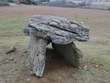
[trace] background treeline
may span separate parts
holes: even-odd
[[[66,0],[53,1],[47,0],[18,0],[18,2],[16,2],[13,0],[0,0],[0,6],[9,6],[8,2],[14,3],[14,2],[18,4],[26,4],[31,5],[31,4],[35,5],[48,6],[62,7],[67,7],[76,8],[80,8],[91,9],[95,9],[106,10],[110,10],[110,4],[109,6],[107,5],[94,5],[88,4],[85,2],[78,3],[70,2],[69,2]]]

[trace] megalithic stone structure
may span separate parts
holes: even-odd
[[[52,47],[56,50],[54,51],[58,52],[67,62],[76,67],[79,67],[80,65],[81,60],[82,62],[82,52],[78,49],[76,47],[74,43],[72,42],[73,43],[62,45],[60,45],[52,43]]]
[[[35,15],[30,18],[28,23],[25,28],[24,31],[25,34],[30,36],[30,38],[28,50],[28,57],[30,65],[30,67],[32,71],[36,76],[41,77],[43,76],[43,74],[45,67],[45,62],[46,58],[45,55],[46,51],[46,47],[49,41],[50,42],[51,42],[53,47],[56,51],[57,52],[64,57],[65,60],[69,63],[76,67],[79,67],[82,56],[82,52],[79,49],[78,50],[73,42],[73,41],[77,41],[76,40],[81,42],[85,42],[89,40],[89,29],[86,27],[81,25],[81,24],[74,22],[68,21],[67,19],[60,17],[44,15]]]

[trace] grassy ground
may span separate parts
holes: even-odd
[[[110,5],[93,5],[89,6],[85,6],[84,8],[91,9],[103,10],[107,10],[110,11]]]
[[[109,11],[95,10],[82,9],[66,8],[45,7],[35,6],[19,6],[15,7],[0,7],[0,83],[109,83],[110,81],[110,13]],[[47,49],[47,54],[46,54],[48,58],[47,60],[45,72],[43,78],[38,78],[32,75],[31,74],[28,63],[27,56],[27,48],[29,37],[28,37],[23,34],[23,28],[26,24],[30,16],[35,15],[35,14],[52,15],[64,17],[70,20],[81,22],[83,22],[88,26],[90,27],[90,37],[91,37],[90,41],[86,42],[87,43],[79,42],[75,42],[76,46],[83,51],[83,62],[81,65],[81,69],[78,69],[73,67],[67,63],[61,58],[51,49]],[[16,52],[9,54],[5,54],[5,53],[11,46],[15,46],[17,48]]]
[[[110,3],[108,2],[93,2],[92,4],[84,7],[84,8],[91,9],[103,10],[107,10],[110,11]]]

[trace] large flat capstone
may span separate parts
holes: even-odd
[[[64,18],[60,17],[51,16],[43,15],[35,15],[30,18],[28,23],[25,29],[25,33],[28,35],[35,36],[39,37],[44,38],[51,41],[56,44],[68,44],[76,40],[79,41],[85,41],[89,40],[89,30],[88,28],[77,23],[71,22]]]

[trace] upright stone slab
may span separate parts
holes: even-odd
[[[82,52],[78,49],[76,47],[74,43],[72,43],[64,45],[60,45],[52,43],[53,48],[57,51],[55,52],[58,52],[61,56],[62,54],[62,56],[67,62],[76,67],[79,67],[80,63],[82,59]]]
[[[37,37],[35,37],[31,36],[30,38],[28,50],[28,57],[30,65],[30,67],[32,71],[36,76],[41,77],[43,76],[43,74],[45,66],[45,62],[46,58],[45,54],[46,52],[47,40]]]

